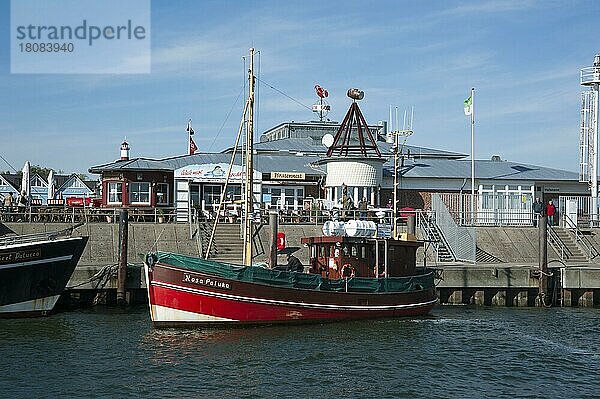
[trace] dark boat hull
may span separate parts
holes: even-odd
[[[88,237],[70,237],[4,246],[0,248],[0,317],[28,317],[45,315],[52,311],[61,294],[64,290],[84,250]]]
[[[437,302],[434,287],[407,292],[384,293],[337,292],[280,287],[227,279],[158,262],[150,268],[146,264],[146,273],[151,317],[155,326],[162,327],[200,325],[218,325],[317,322],[359,319],[426,315]]]

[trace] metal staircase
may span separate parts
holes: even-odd
[[[209,258],[225,262],[238,263],[242,263],[243,251],[243,241],[240,235],[240,224],[223,223],[217,225],[214,239]],[[198,238],[201,244],[202,256],[205,254],[212,230],[212,223],[199,223],[198,234]]]
[[[244,244],[241,235],[241,225],[237,223],[218,223],[215,231],[215,235],[209,258],[211,259],[229,263],[242,264]],[[203,252],[199,255],[203,257],[206,252],[213,226],[213,222],[199,222],[197,231],[198,247]],[[265,254],[265,249],[260,237],[259,233],[263,225],[259,224],[254,226],[254,233],[252,238],[254,250],[253,257]]]
[[[454,262],[456,260],[443,235],[435,221],[435,214],[427,214],[419,211],[418,216],[418,222],[425,240],[432,243],[437,257],[437,262]]]

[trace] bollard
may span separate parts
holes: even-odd
[[[120,210],[119,231],[119,258],[117,278],[117,305],[126,305],[127,302],[125,286],[127,274],[127,260],[128,238],[128,211],[124,209]]]
[[[538,226],[539,238],[539,268],[540,272],[539,281],[539,288],[537,306],[544,306],[548,290],[548,278],[547,245],[547,230],[548,226],[547,221],[548,220],[547,216],[542,216],[539,220]]]
[[[271,238],[269,256],[269,264],[270,268],[275,268],[277,265],[277,244],[278,222],[278,213],[272,211],[269,215],[269,222]]]

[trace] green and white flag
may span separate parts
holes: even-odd
[[[464,112],[466,116],[471,115],[473,111],[473,107],[472,96],[469,97],[469,98],[464,101]]]

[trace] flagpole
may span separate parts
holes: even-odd
[[[191,118],[189,118],[188,121],[188,125],[187,129],[186,129],[188,133],[187,148],[187,155],[191,155]]]
[[[475,112],[474,101],[474,93],[475,89],[473,87],[471,90],[471,99],[472,103],[471,108],[472,106],[471,113],[471,222],[473,225],[474,219],[474,211],[475,189],[475,170],[474,147],[474,116]]]

